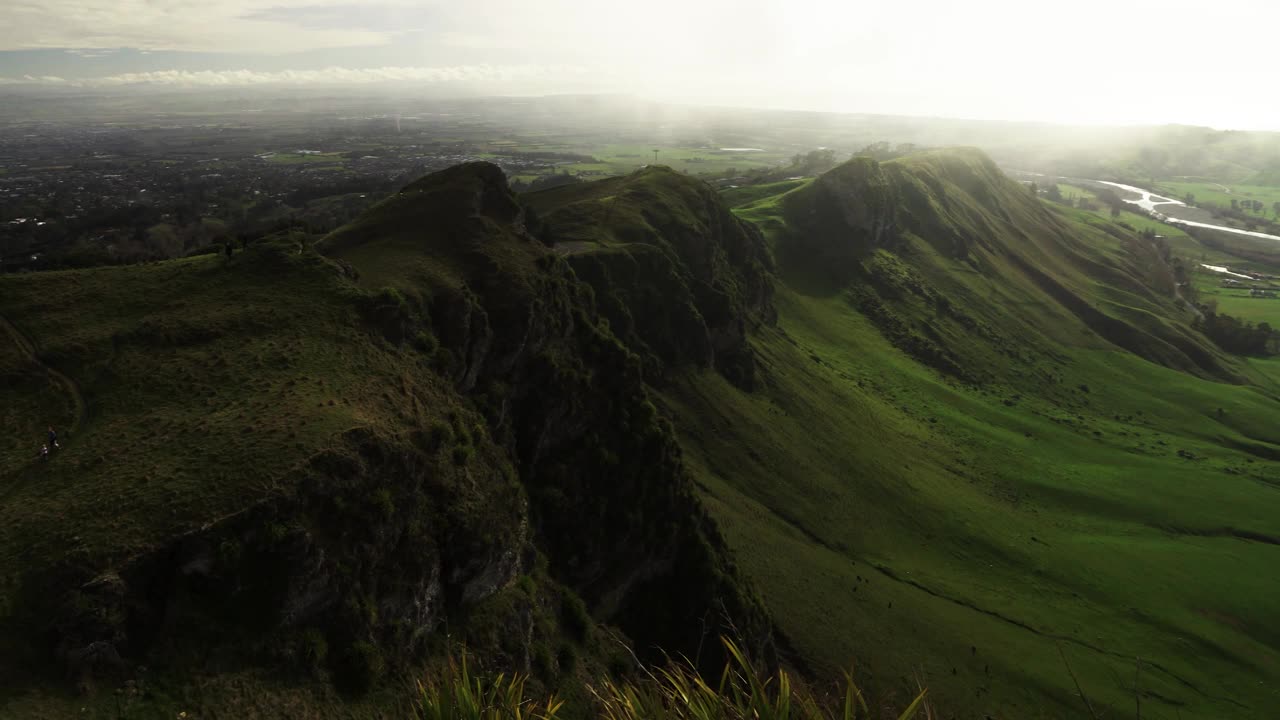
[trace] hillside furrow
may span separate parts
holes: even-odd
[[[21,353],[29,359],[31,363],[41,368],[54,382],[63,387],[72,400],[75,410],[72,425],[67,429],[69,434],[76,432],[82,425],[87,415],[86,405],[78,386],[71,378],[44,363],[39,357],[34,343],[6,318],[0,314],[0,327],[11,337]]]
[[[903,578],[887,566],[876,564],[875,569],[886,577],[897,582],[911,586],[929,595],[1012,625],[1040,637],[1057,642],[1071,644],[1099,654],[1127,661],[1134,660],[1130,655],[1106,649],[1072,637],[1043,631],[1029,624],[998,612],[980,607],[970,601],[950,596],[914,580]],[[1186,688],[1206,698],[1228,703],[1245,710],[1253,709],[1229,697],[1217,696],[1205,692],[1195,684],[1171,671],[1166,667],[1147,658],[1143,658],[1142,662],[1145,667],[1155,669]]]

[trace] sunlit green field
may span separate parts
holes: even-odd
[[[1269,218],[1275,216],[1275,203],[1280,202],[1280,187],[1240,185],[1225,185],[1211,183],[1159,182],[1157,189],[1179,200],[1185,200],[1187,193],[1193,194],[1197,203],[1211,202],[1224,207],[1230,207],[1233,199],[1240,202],[1257,200],[1262,202],[1264,206],[1261,215]]]
[[[1143,214],[1132,212],[1122,212],[1119,217],[1113,218],[1109,208],[1097,200],[1097,195],[1088,188],[1073,185],[1059,184],[1059,188],[1064,197],[1074,197],[1092,200],[1098,206],[1096,210],[1087,211],[1100,218],[1110,221],[1122,222],[1139,231],[1150,231],[1168,238],[1173,245],[1186,245],[1194,242],[1185,232],[1176,227],[1157,221]]]
[[[710,375],[691,379],[673,391],[682,418],[710,418],[680,424],[715,515],[772,607],[786,607],[782,629],[801,650],[831,668],[866,662],[880,671],[875,680],[892,686],[919,678],[939,698],[969,697],[973,707],[1022,708],[1021,717],[1081,717],[1083,708],[1067,689],[1075,672],[1092,701],[1120,707],[1133,697],[1138,657],[1150,664],[1135,689],[1152,697],[1144,718],[1267,717],[1262,709],[1280,701],[1275,689],[1254,679],[1275,676],[1277,658],[1270,624],[1280,613],[1280,586],[1269,571],[1274,547],[1232,536],[1236,529],[1278,533],[1275,466],[1214,443],[1213,434],[1267,428],[1273,401],[1253,390],[1214,385],[1107,352],[1080,351],[1071,382],[1086,381],[1092,391],[1071,409],[1027,400],[1007,402],[1017,394],[958,389],[895,355],[870,325],[836,301],[786,294],[780,335],[762,344],[777,385],[763,396],[745,396]],[[1239,431],[1213,420],[1221,407]],[[1167,400],[1155,400],[1145,388],[1165,387]],[[1238,698],[1250,707],[1242,712],[1228,698]],[[737,449],[752,447],[746,463]]]
[[[1153,219],[1143,214],[1124,211],[1119,217],[1113,218],[1109,208],[1096,201],[1096,194],[1087,187],[1059,183],[1059,187],[1064,197],[1071,197],[1093,199],[1098,205],[1098,209],[1091,211],[1083,211],[1103,221],[1123,223],[1139,231],[1149,231],[1166,238],[1175,253],[1188,259],[1200,262],[1232,266],[1241,264],[1241,258],[1214,248],[1207,247],[1177,227]]]
[[[1222,275],[1205,271],[1197,274],[1196,283],[1202,302],[1213,301],[1217,306],[1219,312],[1256,323],[1265,322],[1280,328],[1280,297],[1252,297],[1248,288],[1223,287],[1221,283]],[[1274,291],[1280,296],[1280,289]]]

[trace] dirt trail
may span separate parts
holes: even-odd
[[[71,426],[65,431],[68,436],[73,435],[83,423],[86,417],[86,407],[82,394],[74,381],[55,369],[45,364],[39,359],[34,343],[20,332],[4,315],[0,315],[0,330],[6,333],[11,337],[21,353],[29,358],[32,363],[38,366],[58,384],[63,386],[72,399],[75,407],[75,417]]]
[[[598,243],[591,241],[565,241],[556,243],[553,250],[562,255],[570,255],[600,249],[602,246]]]

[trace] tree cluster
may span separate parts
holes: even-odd
[[[1216,219],[1227,219],[1236,220],[1250,230],[1260,229],[1273,233],[1280,232],[1280,223],[1274,222],[1261,215],[1250,214],[1254,212],[1260,212],[1263,203],[1256,201],[1240,201],[1233,199],[1231,207],[1218,206],[1211,203],[1204,203],[1200,206],[1210,210]]]
[[[1228,315],[1217,313],[1215,304],[1211,303],[1202,306],[1202,317],[1195,320],[1194,326],[1224,350],[1239,355],[1269,355],[1274,354],[1280,334],[1265,322],[1256,324]]]
[[[1119,217],[1129,206],[1115,191],[1108,189],[1100,189],[1095,192],[1097,199],[1109,208],[1112,217]]]
[[[853,155],[858,156],[866,156],[883,162],[915,153],[924,148],[912,143],[901,143],[895,146],[885,141],[880,141],[866,146]]]
[[[585,182],[582,178],[566,171],[558,173],[540,176],[527,183],[518,179],[511,183],[511,189],[515,192],[529,192]]]
[[[838,164],[836,151],[829,148],[820,148],[804,154],[795,154],[791,159],[791,163],[788,170],[797,175],[815,175],[829,170]]]
[[[1256,200],[1242,200],[1235,198],[1231,198],[1231,208],[1234,210],[1250,211],[1256,213],[1261,213],[1265,206],[1263,202]]]

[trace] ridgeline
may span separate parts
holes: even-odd
[[[280,714],[317,717],[402,715],[413,681],[462,644],[483,668],[528,673],[537,692],[558,691],[577,715],[592,711],[588,682],[632,674],[636,663],[683,656],[710,672],[726,663],[719,636],[730,636],[763,666],[797,668],[816,688],[852,663],[858,684],[884,707],[905,707],[925,684],[933,705],[956,717],[1082,717],[1081,689],[1097,711],[1126,712],[1139,696],[1145,717],[1265,717],[1275,703],[1279,582],[1269,570],[1279,534],[1280,364],[1228,354],[1202,333],[1165,256],[1139,234],[1043,203],[975,150],[947,150],[881,163],[859,157],[815,179],[741,192],[736,208],[704,183],[661,167],[516,196],[497,167],[475,162],[423,177],[318,243],[282,232],[226,257],[209,254],[157,264],[0,276],[0,313],[14,330],[0,335],[0,678],[0,716],[113,716],[119,686],[136,716]],[[48,463],[34,453],[47,424],[74,429]]]

